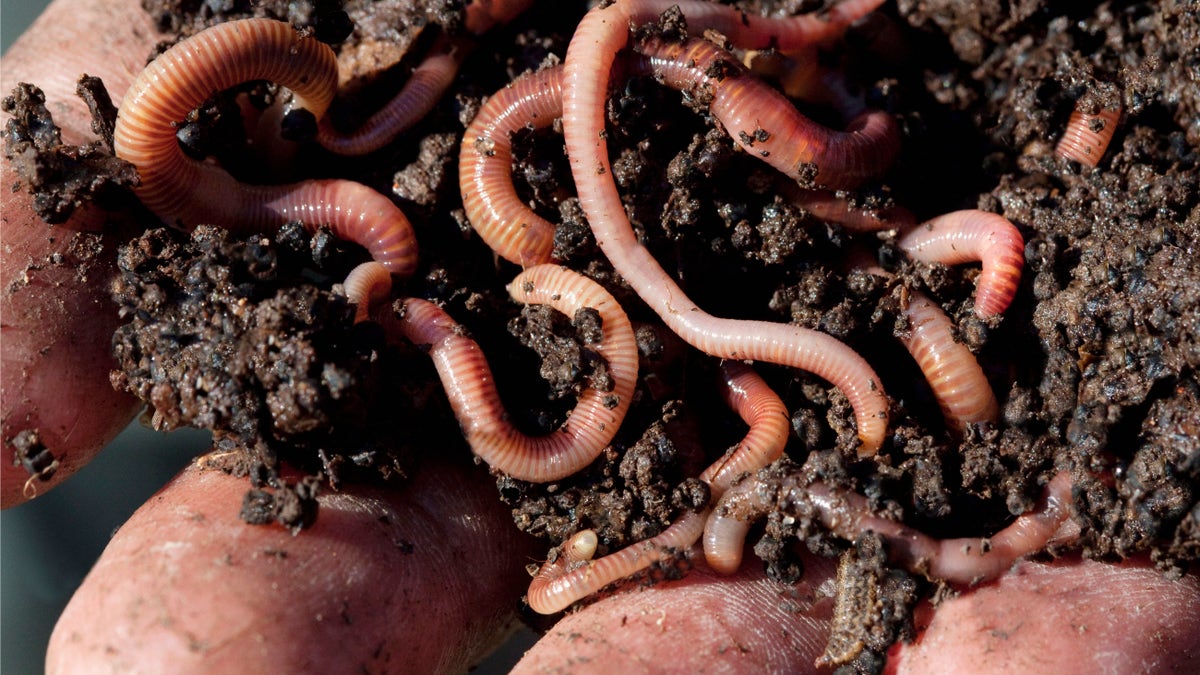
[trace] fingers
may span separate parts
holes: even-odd
[[[3,213],[3,245],[0,249],[0,312],[2,316],[3,363],[0,372],[0,507],[7,508],[47,491],[83,465],[124,427],[138,406],[132,397],[114,392],[109,382],[111,336],[118,322],[108,294],[115,257],[114,216],[89,209],[61,225],[49,226],[33,213],[29,191],[7,189],[20,182],[12,160],[0,157],[0,209]],[[81,0],[59,0],[5,53],[0,84],[6,96],[19,81],[40,86],[66,144],[93,140],[86,106],[74,93],[76,80],[83,72],[101,77],[116,101],[145,62],[157,35],[137,0],[98,3]]]
[[[1200,644],[1200,581],[1193,575],[1177,581],[1144,564],[1060,560],[1051,564],[1024,562],[992,584],[968,591],[933,608],[919,607],[915,619],[920,634],[915,643],[894,645],[886,664],[887,673],[976,672],[1187,672]],[[813,601],[813,590],[833,576],[832,562],[809,558],[803,583],[793,588],[767,580],[748,563],[731,579],[698,568],[682,581],[624,591],[564,616],[526,655],[514,672],[603,672],[627,670],[770,672],[814,672],[814,661],[823,653],[830,626],[831,600]]]
[[[889,673],[963,672],[990,673],[1037,672],[1086,672],[1149,673],[1190,672],[1200,654],[1200,582],[1193,574],[1177,581],[1144,564],[1108,564],[1085,560],[1050,564],[1025,562],[995,583],[941,604],[917,642],[895,647],[889,657]]]
[[[410,482],[385,490],[364,489],[322,496],[317,524],[294,537],[282,528],[246,525],[237,518],[247,482],[215,471],[186,470],[121,527],[63,614],[50,641],[47,673],[100,672],[463,672],[514,626],[514,611],[529,579],[523,566],[532,559],[528,541],[515,533],[509,513],[496,501],[494,489],[480,470],[431,467],[418,470]]]
[[[824,650],[833,602],[816,597],[815,588],[834,574],[834,560],[806,558],[806,576],[800,584],[791,587],[766,579],[759,566],[747,564],[733,577],[720,576],[701,564],[681,580],[622,592],[565,615],[525,656],[513,673],[558,672],[589,673],[665,671],[681,672],[808,672]]]

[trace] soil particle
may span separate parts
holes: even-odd
[[[57,470],[59,462],[41,440],[39,433],[36,429],[26,429],[16,434],[7,444],[11,446],[14,452],[13,465],[22,467],[32,478],[36,478],[41,481],[46,481],[53,477]]]
[[[82,76],[77,91],[88,104],[93,116],[93,127],[102,138],[81,146],[63,144],[60,131],[45,104],[44,93],[34,85],[22,83],[0,103],[0,109],[12,115],[4,127],[4,152],[32,195],[35,212],[48,223],[63,223],[83,203],[98,200],[111,207],[118,197],[128,195],[122,189],[136,184],[137,174],[133,166],[113,156],[112,131],[115,120],[115,110],[107,93],[97,78]]]
[[[331,272],[344,276],[345,256],[330,256],[324,235],[309,237],[299,226],[283,228],[273,239],[257,236],[240,240],[222,229],[200,226],[186,239],[164,228],[149,231],[123,248],[118,261],[121,274],[114,286],[114,297],[128,321],[117,333],[114,344],[119,368],[111,376],[115,387],[132,393],[148,403],[151,424],[161,429],[191,426],[219,431],[229,449],[216,452],[227,458],[220,465],[210,455],[208,464],[253,475],[258,482],[283,487],[279,474],[282,459],[320,474],[333,483],[355,473],[386,478],[399,472],[403,460],[399,444],[388,443],[389,454],[378,453],[379,436],[387,431],[381,419],[405,419],[409,405],[375,391],[384,366],[384,339],[376,324],[353,324],[353,307],[342,297],[311,283],[295,283],[304,276],[328,281]],[[312,515],[276,498],[274,517],[288,517],[291,525],[304,526]],[[383,417],[375,397],[395,405]],[[230,459],[238,451],[249,454],[250,461]],[[326,262],[323,266],[313,262],[314,254]]]

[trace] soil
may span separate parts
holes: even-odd
[[[841,394],[807,373],[757,366],[794,413],[788,458],[770,471],[798,472],[860,491],[877,507],[937,536],[987,536],[1033,505],[1041,485],[1059,469],[1072,469],[1084,554],[1113,561],[1146,551],[1167,574],[1182,574],[1200,555],[1200,76],[1200,7],[1193,1],[1078,3],[1039,1],[898,0],[853,29],[840,49],[821,57],[859,86],[868,105],[890,111],[903,125],[903,152],[890,172],[850,197],[879,209],[901,204],[923,218],[967,207],[1002,212],[1026,238],[1026,269],[1015,301],[1000,322],[975,319],[971,301],[977,269],[907,263],[886,237],[862,236],[816,218],[787,199],[781,176],[740,151],[693,103],[645,78],[619,83],[607,107],[613,172],[636,230],[694,300],[715,315],[793,322],[830,333],[867,355],[894,401],[890,440],[874,461],[856,461],[853,415]],[[364,253],[297,228],[248,238],[200,227],[189,235],[155,228],[123,249],[117,299],[129,323],[118,332],[115,385],[141,395],[156,426],[195,425],[219,432],[211,463],[252,477],[246,519],[301,527],[312,520],[315,493],[351,479],[396,482],[434,437],[466,452],[427,358],[370,324],[357,326],[334,285]],[[364,163],[305,151],[311,175],[342,175],[393,193],[415,224],[422,249],[421,270],[396,293],[434,299],[467,328],[489,354],[513,420],[531,434],[555,429],[584,385],[607,377],[592,348],[596,328],[544,310],[516,308],[503,290],[518,268],[494,257],[467,225],[455,182],[458,138],[483,99],[520,73],[561,59],[584,2],[553,3],[484,36],[449,93],[418,127]],[[598,530],[601,554],[658,533],[682,511],[708,500],[697,474],[745,432],[717,396],[714,361],[681,345],[616,276],[591,239],[571,184],[559,129],[517,134],[513,168],[521,195],[558,226],[556,258],[608,286],[637,325],[643,368],[633,406],[615,441],[587,471],[558,483],[537,486],[498,475],[497,488],[519,527],[556,545],[582,527]],[[756,550],[772,574],[786,581],[802,573],[794,546],[843,557],[838,612],[887,607],[879,622],[841,620],[825,657],[851,670],[876,670],[889,643],[912,634],[905,609],[937,588],[887,566],[878,541],[841,542],[802,514],[779,512],[766,520]],[[459,4],[350,0],[341,15],[336,3],[254,2],[253,14],[281,17],[334,42],[357,27],[337,48],[363,71],[334,114],[351,123],[402,81],[411,55],[432,32],[460,30]],[[961,442],[947,432],[931,394],[897,339],[899,302],[909,288],[940,301],[983,366],[1004,408],[1000,423],[973,428]],[[1053,150],[1071,112],[1123,108],[1115,138],[1095,170],[1055,158]],[[214,21],[249,15],[249,2],[146,2],[164,29],[185,34]],[[865,242],[897,276],[891,280],[845,271],[839,261]],[[213,102],[202,155],[240,146],[219,119],[231,108]],[[746,0],[745,11],[788,14],[817,8],[806,0]],[[10,130],[7,149],[32,170],[48,160],[27,152]],[[798,101],[803,112],[837,126],[836,112]],[[11,104],[45,123],[33,96]],[[104,178],[125,170],[112,162],[88,166]],[[50,202],[64,201],[54,184],[34,182]]]

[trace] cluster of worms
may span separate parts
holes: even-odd
[[[453,79],[471,38],[527,10],[532,0],[495,0],[468,5],[465,37],[440,39],[397,97],[354,133],[340,134],[324,118],[338,87],[333,49],[277,20],[249,19],[216,25],[174,46],[150,64],[121,103],[114,141],[118,155],[136,165],[141,179],[137,194],[162,220],[187,228],[202,223],[259,231],[297,220],[363,246],[372,256],[345,279],[345,292],[358,306],[357,320],[378,320],[390,334],[428,350],[468,444],[494,470],[531,482],[559,481],[588,467],[613,440],[629,407],[638,381],[638,352],[631,323],[615,298],[597,282],[553,260],[555,226],[520,201],[512,177],[512,134],[560,121],[579,201],[598,246],[617,273],[673,333],[700,352],[720,360],[720,387],[727,404],[750,428],[741,442],[699,476],[711,493],[706,509],[686,512],[657,536],[596,560],[596,532],[580,530],[540,569],[529,590],[528,602],[536,612],[555,613],[621,579],[702,542],[707,563],[722,573],[736,571],[750,524],[784,503],[804,503],[831,532],[850,541],[870,530],[890,542],[893,563],[936,579],[971,584],[1000,574],[1018,558],[1043,547],[1068,519],[1071,481],[1064,472],[1049,482],[1039,505],[989,540],[936,540],[872,512],[865,498],[838,487],[755,476],[782,455],[791,430],[787,406],[749,363],[766,362],[810,372],[840,389],[853,409],[860,458],[871,458],[887,443],[890,401],[868,360],[829,334],[791,324],[713,316],[694,303],[634,234],[612,174],[605,131],[605,99],[618,76],[649,75],[669,88],[702,93],[710,114],[745,152],[798,182],[794,201],[853,233],[895,230],[897,248],[917,262],[946,264],[981,263],[973,310],[984,321],[1000,318],[1015,297],[1024,258],[1023,236],[1005,217],[982,211],[959,211],[917,223],[901,209],[886,217],[859,211],[839,195],[885,173],[900,151],[901,133],[890,113],[844,105],[845,130],[832,130],[805,117],[780,93],[742,64],[736,50],[807,54],[838,41],[851,24],[877,9],[884,0],[845,0],[821,16],[763,18],[703,0],[617,0],[589,11],[576,28],[562,63],[524,76],[489,97],[464,134],[459,161],[460,192],[469,222],[495,254],[524,268],[507,287],[514,302],[547,305],[569,316],[586,309],[599,314],[603,334],[594,348],[607,362],[612,389],[587,388],[560,428],[543,436],[527,436],[509,422],[482,350],[440,306],[415,297],[391,304],[393,281],[412,277],[420,262],[413,227],[391,199],[359,183],[325,178],[276,187],[241,184],[219,166],[186,157],[176,141],[176,123],[215,93],[250,80],[270,80],[292,91],[292,106],[316,119],[315,141],[336,154],[364,154],[384,146],[429,111]],[[911,328],[902,341],[928,381],[952,433],[962,435],[974,424],[997,421],[999,404],[973,353],[955,340],[952,321],[934,301],[913,291],[902,314]],[[1074,116],[1058,150],[1060,156],[1094,166],[1120,116],[1105,112]],[[682,14],[690,38],[632,38],[630,27],[651,23],[668,10]],[[858,267],[882,276],[888,273],[869,263]]]

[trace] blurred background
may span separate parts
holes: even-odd
[[[185,429],[166,435],[151,431],[135,421],[98,458],[61,486],[27,504],[0,512],[0,674],[21,675],[43,672],[46,645],[57,618],[109,540],[110,536],[139,506],[208,445],[209,433]],[[50,0],[3,0],[0,4],[0,52],[6,50],[48,4]],[[527,630],[514,638],[506,647],[471,672],[478,674],[506,673],[536,637]]]

